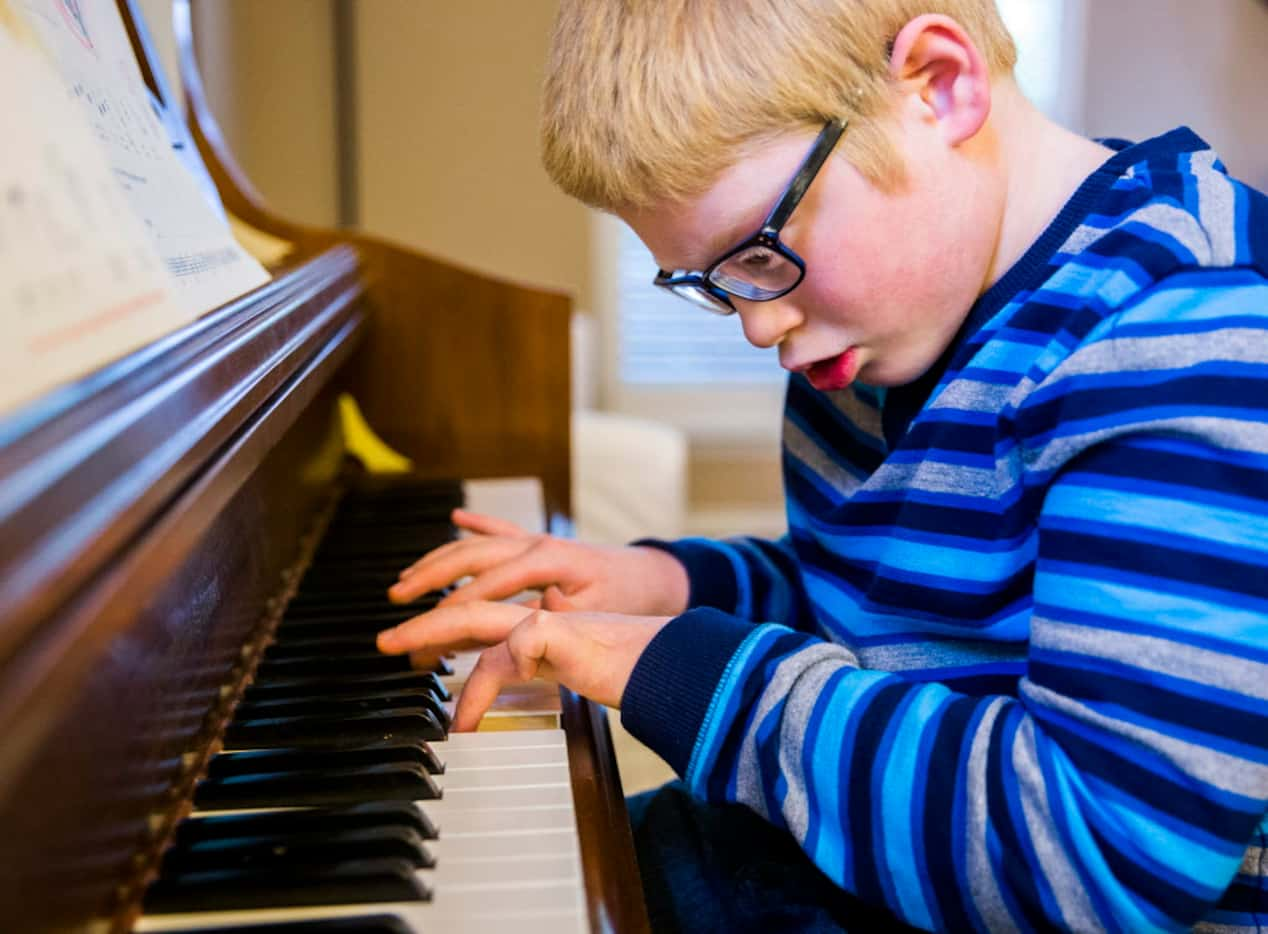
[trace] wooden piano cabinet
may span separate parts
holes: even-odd
[[[427,475],[477,477],[536,475],[541,477],[551,515],[570,516],[570,296],[498,280],[355,231],[330,231],[294,223],[273,213],[235,161],[207,101],[197,63],[188,0],[174,0],[174,24],[189,127],[227,210],[251,226],[293,244],[295,255],[309,255],[341,242],[352,244],[362,256],[371,311],[365,345],[350,366],[347,385],[377,433]],[[136,42],[145,41],[133,0],[119,0]],[[147,66],[145,72],[166,99],[171,99],[160,72]],[[147,63],[158,59],[151,54],[138,57]]]
[[[168,830],[184,811],[189,793],[304,556],[313,526],[334,491],[344,460],[332,379],[356,342],[361,324],[355,301],[324,303],[322,289],[297,288],[336,257],[313,260],[225,309],[0,423],[0,488],[10,493],[0,510],[0,633],[0,915],[5,930],[39,932],[126,924]],[[272,297],[297,286],[294,299],[274,308]]]
[[[348,473],[336,399],[354,393],[371,424],[426,475],[460,477],[535,475],[542,478],[550,511],[565,519],[569,511],[568,297],[491,279],[368,237],[301,227],[272,216],[233,165],[202,98],[192,57],[187,0],[177,0],[175,10],[193,133],[229,211],[293,245],[270,282],[167,337],[0,420],[0,929],[17,932],[129,930],[159,858],[291,592]],[[591,929],[641,932],[647,925],[619,781],[601,709],[565,693],[564,714]],[[131,0],[118,0],[143,72],[162,99],[174,105]]]

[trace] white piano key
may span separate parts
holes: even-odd
[[[133,929],[140,934],[174,932],[215,925],[233,926],[315,920],[362,915],[387,915],[397,918],[418,934],[502,934],[512,928],[519,934],[578,934],[588,930],[585,906],[575,885],[549,885],[503,892],[495,899],[482,892],[455,893],[452,897],[440,897],[430,903],[389,903],[346,905],[144,916]]]
[[[138,924],[136,931],[172,931],[216,924],[240,925],[365,914],[382,914],[387,906],[416,931],[492,932],[514,927],[518,934],[537,931],[581,931],[587,928],[582,891],[580,852],[567,759],[566,738],[561,729],[453,734],[445,741],[432,744],[446,763],[446,772],[435,778],[444,790],[444,798],[417,803],[438,826],[440,839],[426,842],[438,865],[418,873],[433,893],[432,902],[389,905],[371,904],[147,916]]]
[[[456,749],[484,749],[498,747],[545,747],[557,746],[566,748],[566,735],[562,729],[535,729],[526,730],[449,733],[446,740],[434,744],[437,748]]]
[[[418,875],[435,891],[449,897],[460,891],[478,890],[492,892],[548,884],[580,881],[580,868],[575,852],[554,853],[523,858],[515,857],[491,857],[483,861],[465,860],[450,861],[444,858],[444,845],[438,847],[437,864],[433,869],[419,870]]]
[[[499,858],[516,859],[554,855],[579,856],[579,838],[571,828],[566,826],[552,826],[531,831],[508,832],[503,824],[486,833],[471,832],[467,829],[445,833],[442,839],[428,842],[428,849],[442,866],[452,866],[458,864],[485,864]]]
[[[566,804],[550,806],[538,806],[515,809],[493,809],[487,808],[467,809],[452,807],[445,812],[446,826],[444,837],[467,834],[480,835],[499,833],[510,835],[561,829],[575,834],[575,814],[571,801]]]
[[[567,749],[562,745],[540,746],[512,746],[477,748],[457,748],[445,744],[438,748],[438,755],[442,750],[447,774],[452,774],[460,770],[473,769],[482,769],[521,765],[568,764]]]
[[[320,906],[143,916],[135,931],[174,931],[201,926],[276,922],[331,917],[360,913],[371,914],[390,909],[421,930],[431,930],[443,920],[445,931],[454,930],[453,922],[500,919],[504,922],[527,920],[540,913],[565,922],[583,910],[581,874],[577,843],[564,834],[555,841],[564,848],[560,852],[532,853],[526,848],[522,854],[447,857],[443,841],[432,841],[427,844],[437,858],[437,867],[417,871],[417,876],[433,894],[430,903],[367,903],[355,905]],[[463,853],[463,841],[455,840],[457,853]],[[497,834],[484,836],[485,841],[498,839]]]
[[[438,785],[447,792],[458,789],[479,788],[490,788],[531,787],[549,785],[570,785],[569,766],[565,763],[525,764],[510,766],[497,766],[485,769],[469,768],[446,768],[445,774],[434,776]]]
[[[437,823],[445,821],[448,814],[455,810],[512,810],[526,808],[548,808],[572,806],[571,785],[559,785],[510,787],[491,789],[476,787],[447,789],[443,797],[437,800],[419,801],[418,805]]]

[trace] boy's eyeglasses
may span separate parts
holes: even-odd
[[[805,262],[779,240],[780,233],[844,131],[847,122],[835,118],[826,124],[807,155],[757,233],[727,251],[703,271],[659,269],[654,284],[716,314],[729,315],[737,311],[729,296],[734,296],[750,301],[769,301],[787,294],[797,286],[805,276]]]

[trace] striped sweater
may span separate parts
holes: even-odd
[[[784,539],[656,542],[683,561],[691,581],[691,609],[668,624],[640,658],[621,704],[626,727],[668,760],[702,799],[742,803],[791,833],[830,879],[918,927],[934,930],[1168,931],[1189,928],[1254,931],[1268,925],[1268,268],[1268,198],[1231,179],[1205,143],[1181,129],[1118,151],[1085,182],[1022,259],[976,303],[951,349],[919,383],[886,391],[859,385],[823,395],[794,374],[788,385],[782,444],[790,532]]]

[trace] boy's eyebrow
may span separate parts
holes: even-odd
[[[767,204],[754,203],[746,213],[731,218],[723,230],[727,233],[710,238],[707,245],[709,249],[706,255],[699,258],[701,262],[684,268],[703,270],[704,264],[711,263],[728,250],[759,231],[764,220],[773,208],[780,195],[777,191],[773,199]]]
[[[756,231],[762,221],[750,222],[746,218],[740,221],[732,220],[724,229],[726,234],[720,234],[710,238],[698,257],[693,253],[691,259],[700,261],[681,268],[695,269],[703,271],[706,264],[710,264],[720,257],[722,253],[733,247]]]

